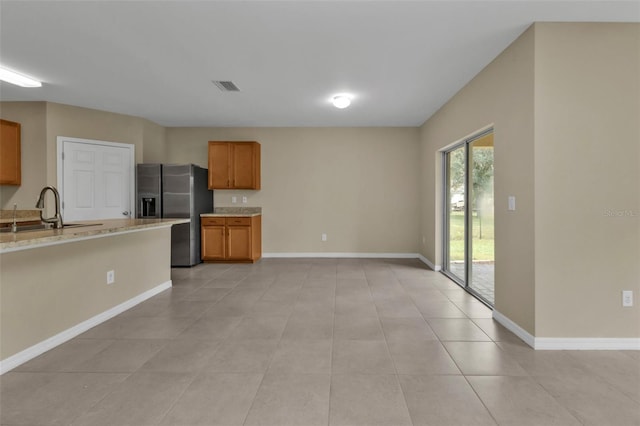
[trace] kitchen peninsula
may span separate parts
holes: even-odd
[[[97,220],[66,228],[0,234],[0,373],[5,372],[54,347],[147,299],[171,286],[170,254],[172,225],[188,222],[188,219],[117,219],[113,220]]]

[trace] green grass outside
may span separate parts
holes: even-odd
[[[473,233],[472,238],[473,256],[473,260],[494,260],[494,219],[493,215],[484,214],[482,217],[482,239],[480,239],[480,220],[474,212],[472,227]],[[455,261],[460,261],[464,260],[464,212],[451,212],[450,217],[450,242],[449,246],[450,252],[450,260]]]

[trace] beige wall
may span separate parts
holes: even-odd
[[[258,191],[215,191],[215,206],[231,206],[231,195],[248,196],[248,206],[263,206],[263,252],[268,253],[321,253],[325,252],[386,253],[416,253],[419,230],[418,224],[419,194],[418,130],[414,128],[168,128],[167,133],[167,161],[176,163],[191,162],[207,167],[207,141],[212,140],[255,140],[261,143],[262,165],[262,189]],[[328,242],[321,242],[321,233],[328,233]]]
[[[534,29],[530,28],[428,120],[421,128],[422,207],[421,222],[422,235],[425,241],[421,253],[437,265],[442,264],[442,190],[441,149],[488,126],[494,126],[495,186],[495,250],[496,262],[495,285],[495,308],[514,321],[530,333],[535,335],[534,300],[535,283],[534,268],[534,225],[533,151],[534,129],[533,125],[534,91]],[[507,198],[510,194],[517,197],[517,212],[507,212]]]
[[[40,190],[47,184],[46,169],[46,151],[45,147],[46,135],[46,102],[0,102],[0,117],[7,120],[21,123],[21,146],[22,182],[20,186],[8,185],[0,185],[0,208],[10,210],[15,202],[20,210],[34,209]]]
[[[22,163],[23,184],[19,187],[0,186],[0,208],[5,209],[11,208],[14,203],[18,203],[20,209],[32,209],[40,190],[46,185],[57,185],[57,137],[62,136],[132,144],[135,146],[135,162],[154,162],[163,161],[165,154],[165,128],[145,119],[97,110],[46,102],[0,102],[0,116],[8,120],[20,122],[23,134],[22,143],[23,154]]]
[[[131,144],[135,146],[135,162],[142,162],[143,156],[143,124],[141,119],[135,117],[67,105],[47,103],[47,176],[49,184],[56,185],[57,179],[57,137],[62,136]]]
[[[535,160],[536,294],[536,333],[543,337],[640,337],[640,144],[640,24],[547,24],[536,24]],[[636,307],[621,308],[621,290],[635,290]]]
[[[0,359],[4,359],[93,317],[144,292],[170,280],[170,228],[165,228],[89,240],[2,254],[0,258],[0,337]],[[115,270],[115,284],[106,286],[106,271]]]
[[[496,309],[536,337],[640,337],[640,312],[637,301],[633,308],[621,308],[621,290],[634,290],[637,300],[640,290],[640,119],[640,24],[587,24],[545,23],[532,26],[422,126],[422,232],[426,242],[421,252],[436,263],[441,263],[441,171],[439,149],[493,123],[495,130],[495,157]],[[506,210],[508,195],[516,195],[517,209],[514,213]]]
[[[143,162],[148,163],[161,163],[165,161],[166,155],[166,140],[165,136],[166,130],[163,126],[158,125],[148,120],[143,120],[142,124],[143,126]]]

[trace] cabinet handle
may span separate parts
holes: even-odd
[[[230,181],[228,178],[227,183],[227,187],[231,186],[230,185]]]

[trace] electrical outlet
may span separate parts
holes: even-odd
[[[246,196],[243,196],[242,199],[242,203],[245,203],[246,204],[248,200]]]
[[[323,241],[327,241],[327,234],[325,233],[324,232],[321,236],[321,240]]]
[[[622,291],[622,306],[625,307],[632,307],[633,305],[633,291]]]
[[[237,204],[237,198],[236,196],[232,196],[231,198],[231,202],[235,204],[236,202]]]
[[[115,271],[113,270],[109,270],[111,271],[107,271],[107,284],[109,285],[114,283],[115,281]]]

